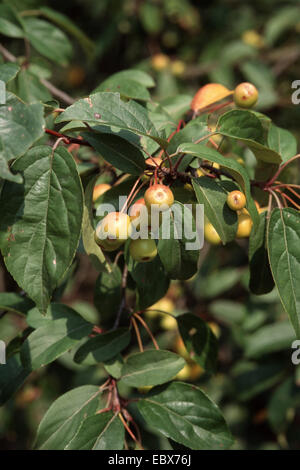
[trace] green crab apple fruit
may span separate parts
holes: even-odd
[[[152,239],[136,239],[138,240],[133,240],[130,242],[129,249],[130,254],[135,261],[142,262],[147,262],[151,261],[156,257],[157,253],[157,247],[155,241]]]
[[[242,83],[241,83],[235,88],[233,97],[236,105],[242,108],[249,108],[253,107],[256,103],[258,99],[258,91],[254,85],[248,82],[244,82]]]
[[[102,244],[104,240],[106,246],[111,246],[124,243],[131,235],[132,231],[132,227],[130,217],[126,214],[119,212],[111,212],[103,218],[99,225],[97,226],[95,235],[97,243]]]
[[[173,193],[169,187],[161,184],[154,184],[147,189],[144,196],[145,202],[149,212],[153,206],[160,211],[164,211],[168,210],[170,206],[174,203],[174,197]]]

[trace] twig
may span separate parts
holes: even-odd
[[[47,80],[43,78],[40,78],[40,82],[51,92],[53,96],[55,96],[65,102],[65,103],[70,105],[74,103],[76,100],[69,95],[63,91],[59,89],[50,82]]]
[[[71,144],[75,144],[87,146],[91,147],[91,145],[86,141],[80,138],[78,138],[70,137],[64,134],[46,128],[44,132],[55,137],[62,138],[63,138],[65,144],[69,145]]]
[[[275,199],[277,204],[280,209],[282,209],[282,205],[278,197],[274,191],[270,189],[268,191],[270,192]]]
[[[141,449],[141,450],[145,450],[144,449],[141,444],[133,433],[130,429],[125,420],[123,416],[120,411],[119,415],[118,415],[124,427],[133,440],[138,444]]]
[[[144,320],[136,313],[133,313],[134,317],[137,318],[144,327],[148,333],[156,349],[158,350],[160,349],[158,344],[153,335],[150,329]]]
[[[123,310],[126,306],[126,290],[128,271],[128,266],[125,264],[123,271],[121,286],[122,291],[121,296],[121,301],[116,317],[112,331],[113,330],[114,330],[118,327],[121,317]]]
[[[272,185],[277,179],[280,174],[284,169],[287,165],[296,159],[300,157],[300,154],[297,154],[288,160],[282,165],[280,166],[274,176],[268,181],[267,185],[268,187],[272,186]]]
[[[144,350],[140,334],[138,326],[134,317],[131,317],[131,321],[134,327],[136,334],[139,347],[140,351],[141,352],[145,351]]]

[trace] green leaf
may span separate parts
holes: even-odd
[[[144,101],[149,101],[150,95],[145,85],[137,80],[135,76],[140,74],[145,75],[150,78],[148,75],[143,72],[137,71],[140,73],[136,74],[134,70],[130,71],[125,71],[117,73],[109,77],[96,88],[92,93],[101,92],[114,92],[120,93],[121,97],[134,99]]]
[[[297,154],[297,141],[293,134],[286,130],[276,126],[272,123],[269,129],[268,136],[268,146],[280,154],[283,162],[286,161],[292,157]]]
[[[298,211],[292,208],[279,209],[277,208],[272,211],[267,230],[269,259],[272,273],[282,304],[289,316],[298,338],[300,337],[300,292],[299,288],[300,278],[300,215]]]
[[[95,285],[94,298],[94,302],[100,314],[101,320],[102,322],[108,321],[115,317],[121,302],[121,290],[122,274],[120,268],[116,265],[111,265],[111,270],[109,273],[105,272],[101,273],[97,279]]]
[[[0,178],[17,183],[22,183],[23,179],[21,175],[19,174],[13,174],[10,170],[7,159],[6,158],[5,151],[2,140],[0,137]]]
[[[41,7],[39,11],[46,17],[50,20],[58,25],[58,26],[77,39],[79,43],[88,55],[92,57],[95,47],[93,42],[87,37],[85,33],[80,30],[70,19],[70,18],[60,12],[48,7]]]
[[[3,82],[7,83],[11,80],[14,79],[20,70],[20,68],[17,64],[13,63],[5,63],[0,65],[0,80],[5,81]]]
[[[207,147],[201,144],[181,144],[178,149],[179,152],[187,153],[212,162],[218,163],[222,166],[229,170],[231,174],[235,179],[241,187],[244,192],[246,196],[247,202],[247,208],[252,218],[254,227],[256,227],[259,222],[259,215],[256,208],[251,195],[251,190],[249,177],[246,169],[235,160],[225,157],[215,150]]]
[[[201,242],[197,226],[197,232],[194,218],[191,211],[183,206],[182,204],[176,201],[173,205],[170,220],[170,237],[169,239],[162,235],[158,243],[158,253],[165,270],[167,276],[174,279],[186,280],[193,276],[197,271],[199,252],[201,246]],[[163,219],[159,232],[163,234],[165,229],[169,224],[168,219],[166,222],[166,227]],[[200,248],[190,249],[187,245],[194,243]],[[194,238],[187,239],[193,234]],[[189,233],[187,234],[186,229]]]
[[[295,339],[295,335],[294,331],[289,322],[284,322],[280,322],[262,327],[247,338],[245,345],[245,353],[246,357],[251,358],[259,357],[263,355],[282,350],[290,349],[292,343]]]
[[[257,159],[269,163],[281,163],[281,157],[277,151],[271,149],[264,145],[263,138],[263,128],[260,121],[253,112],[244,110],[232,110],[222,115],[219,119],[217,125],[217,132],[225,136],[240,140],[246,144],[253,152]]]
[[[236,389],[238,400],[245,401],[249,400],[274,386],[282,377],[285,371],[281,363],[269,362],[271,363],[264,363],[260,364],[252,363],[246,364],[247,366],[246,370],[238,372],[234,374],[234,385]]]
[[[285,432],[289,424],[288,414],[289,410],[296,408],[300,405],[300,392],[299,387],[296,386],[294,382],[293,377],[289,377],[281,384],[277,387],[275,391],[272,395],[268,407],[267,411],[268,420],[274,433],[278,434],[282,432]]]
[[[86,365],[92,365],[112,359],[117,354],[126,348],[130,342],[131,334],[128,328],[119,328],[119,329],[105,333],[99,334],[89,340],[78,349],[74,357],[75,363],[82,363]]]
[[[18,95],[21,99],[27,103],[32,103],[41,102],[45,103],[53,98],[47,89],[34,74],[30,73],[30,71],[26,70],[21,70],[17,77],[17,85]]]
[[[167,112],[171,115],[174,120],[178,120],[190,109],[190,105],[192,100],[192,96],[188,95],[178,95],[174,96],[165,99],[160,102],[161,106],[166,109]]]
[[[119,382],[133,387],[150,386],[162,384],[172,379],[185,365],[185,360],[181,357],[171,352],[162,350],[148,350],[146,351],[130,355],[122,368],[122,376]]]
[[[232,183],[230,189],[227,187],[229,182],[216,181],[208,177],[204,176],[199,178],[193,178],[192,183],[197,199],[200,204],[204,204],[204,208],[205,214],[216,230],[224,244],[235,239],[238,225],[237,213],[230,209],[227,203],[227,196],[229,191],[236,189],[238,189],[238,187]]]
[[[110,412],[101,413],[90,417],[83,421],[81,426],[78,432],[65,450],[123,450],[124,445],[125,431],[124,427],[117,413]]]
[[[166,275],[164,268],[158,255],[152,262],[142,263],[135,262],[129,263],[129,270],[131,275],[137,286],[137,302],[138,308],[142,310],[152,305],[164,296],[168,290],[170,284],[170,280]]]
[[[214,298],[227,291],[234,287],[240,280],[241,276],[241,272],[236,268],[232,268],[228,267],[228,268],[219,269],[216,271],[208,274],[208,273],[199,274],[195,280],[195,285],[194,289],[196,298],[209,298]]]
[[[294,6],[290,5],[277,10],[274,14],[271,15],[265,26],[265,39],[269,45],[274,44],[281,34],[298,23],[300,11],[298,6]]]
[[[171,140],[168,146],[167,150],[170,155],[176,152],[179,145],[186,142],[194,142],[202,137],[209,134],[210,132],[207,126],[206,118],[204,121],[202,116],[191,121],[181,130],[174,135]]]
[[[107,126],[113,126],[120,129],[125,129],[151,138],[163,145],[167,146],[167,141],[161,138],[158,133],[153,124],[150,120],[146,109],[134,101],[125,102],[121,100],[119,93],[110,93],[101,92],[90,95],[89,97],[77,101],[63,112],[56,120],[56,122],[62,122],[76,120],[81,120],[92,125],[98,125],[103,124]]]
[[[0,119],[3,123],[3,129],[1,135],[2,142],[4,147],[4,155],[6,160],[9,161],[24,154],[34,142],[43,136],[44,132],[43,105],[36,103],[37,104],[26,105],[14,95],[11,93],[7,93],[6,105],[0,105]],[[16,139],[16,134],[19,137]]]
[[[138,404],[138,408],[146,422],[150,426],[161,434],[191,449],[198,450],[208,450],[227,449],[232,445],[233,441],[231,434],[227,427],[224,419],[217,406],[196,386],[179,382],[174,382],[165,386],[156,388],[149,393],[145,399],[141,400]]]
[[[201,318],[189,313],[184,314],[176,317],[180,334],[187,350],[193,360],[200,365],[203,369],[209,373],[215,373],[217,363],[218,347],[217,340],[215,336],[207,323],[202,320]]]
[[[249,261],[250,273],[249,288],[254,294],[259,295],[270,292],[274,286],[274,282],[271,271],[268,256],[266,235],[267,221],[267,210],[260,215],[260,221],[256,230],[252,230],[249,239]]]
[[[45,325],[40,327],[32,333],[29,336],[23,344],[21,350],[21,359],[24,366],[29,369],[35,370],[54,361],[63,354],[74,346],[91,333],[93,329],[93,325],[87,322],[76,312],[67,306],[65,314]]]
[[[14,38],[23,38],[24,34],[23,25],[21,19],[15,10],[8,5],[4,4],[0,4],[0,33],[6,36]]]
[[[42,20],[35,18],[24,18],[25,29],[27,37],[34,48],[43,56],[61,65],[66,65],[68,64],[72,54],[72,46],[66,35],[60,30],[47,21]]]
[[[97,152],[99,152],[102,157],[116,168],[117,168],[124,172],[136,175],[140,175],[146,168],[144,156],[138,148],[126,140],[116,135],[111,134],[87,133],[83,133],[83,138],[87,140]]]
[[[225,298],[221,300],[217,300],[211,303],[209,307],[210,312],[218,319],[223,323],[230,325],[228,326],[240,324],[245,320],[247,312],[245,307],[246,306],[235,301],[226,300]]]
[[[101,391],[98,386],[86,385],[74,389],[61,396],[53,403],[44,416],[39,426],[35,443],[35,447],[41,450],[61,450],[66,449],[76,435],[83,421],[88,417],[92,415],[96,412],[98,406],[98,402]]]
[[[82,240],[85,252],[87,253],[90,258],[92,263],[97,270],[102,271],[107,270],[110,272],[110,268],[102,251],[98,244],[95,241],[95,232],[93,218],[93,191],[95,183],[98,177],[98,175],[90,180],[85,190],[84,198],[84,202],[82,224]]]
[[[1,371],[0,378],[0,406],[2,406],[6,401],[10,399],[13,394],[17,391],[27,378],[31,372],[30,369],[25,369],[22,365],[18,354],[8,358],[6,364],[0,364]]]
[[[52,293],[59,283],[68,269],[74,257],[78,245],[81,228],[83,204],[82,188],[74,160],[65,148],[57,148],[54,153],[50,146],[36,146],[13,164],[12,169],[21,172],[25,183],[21,185],[6,182],[2,190],[0,210],[0,244],[6,266],[20,287],[22,287],[35,302],[40,310],[45,312]]]
[[[26,297],[17,293],[11,292],[2,292],[0,295],[0,310],[6,310],[23,315],[24,315],[35,305],[32,301]]]

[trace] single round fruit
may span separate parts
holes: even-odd
[[[102,239],[98,238],[97,234],[97,230],[95,233],[95,240],[102,250],[105,251],[111,252],[116,250],[120,248],[120,246],[125,242],[118,240],[114,240]]]
[[[175,330],[177,327],[177,322],[176,318],[170,315],[164,314],[162,314],[162,316],[160,324],[163,329],[168,330]]]
[[[151,219],[146,206],[144,198],[140,198],[131,206],[129,210],[129,214],[132,224],[136,229],[140,229],[141,225],[141,221],[142,222],[142,226],[147,226],[148,228],[151,222]]]
[[[129,247],[130,254],[135,261],[142,262],[147,262],[151,261],[156,257],[157,253],[157,249],[155,241],[152,239],[139,239],[135,240],[131,240]]]
[[[233,94],[235,104],[240,107],[245,108],[249,108],[253,107],[256,103],[258,99],[258,91],[254,85],[250,83],[246,82],[243,82],[236,87],[234,91],[234,96]]]
[[[174,197],[173,193],[169,187],[161,184],[154,184],[146,190],[144,197],[146,205],[150,211],[152,208],[157,210],[164,211],[168,210],[171,205],[172,205],[174,201]]]
[[[190,364],[185,364],[185,365],[177,374],[174,378],[177,380],[184,381],[188,380],[190,376],[190,371],[191,367]]]
[[[246,198],[244,194],[240,191],[236,190],[235,191],[231,191],[227,196],[227,203],[228,207],[234,211],[241,210],[245,207],[246,203]]]
[[[113,241],[125,242],[130,236],[132,232],[132,229],[130,217],[126,214],[119,212],[112,212],[104,217],[96,229],[96,235],[101,244],[104,239],[108,245]]]
[[[212,244],[217,245],[218,245],[221,243],[221,239],[219,235],[214,227],[211,223],[207,222],[204,227],[204,234],[206,241],[207,241]]]
[[[176,60],[171,63],[171,71],[173,75],[178,76],[182,76],[185,71],[185,64],[183,61],[179,60]]]
[[[162,53],[158,53],[160,54],[155,54],[151,59],[151,64],[154,70],[159,71],[163,70],[167,68],[170,62],[170,60],[168,56]]]
[[[242,35],[242,40],[244,43],[254,47],[258,49],[263,47],[265,45],[264,40],[264,39],[261,34],[254,30],[246,30]]]
[[[103,194],[110,189],[111,189],[111,185],[103,183],[104,184],[99,184],[94,187],[93,194],[93,202],[94,202]]]
[[[162,162],[162,159],[159,157],[154,157],[150,158],[150,157],[145,160],[146,165],[151,166],[149,167],[157,168],[157,166],[160,166]],[[156,163],[156,164],[154,163],[155,161]]]
[[[238,227],[236,235],[237,238],[249,238],[253,223],[251,217],[245,213],[241,213],[238,217]]]

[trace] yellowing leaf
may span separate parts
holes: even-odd
[[[210,83],[200,88],[194,97],[191,103],[191,109],[194,111],[198,111],[207,107],[219,101],[232,94],[233,92],[228,89],[224,86],[220,84],[214,83]]]

